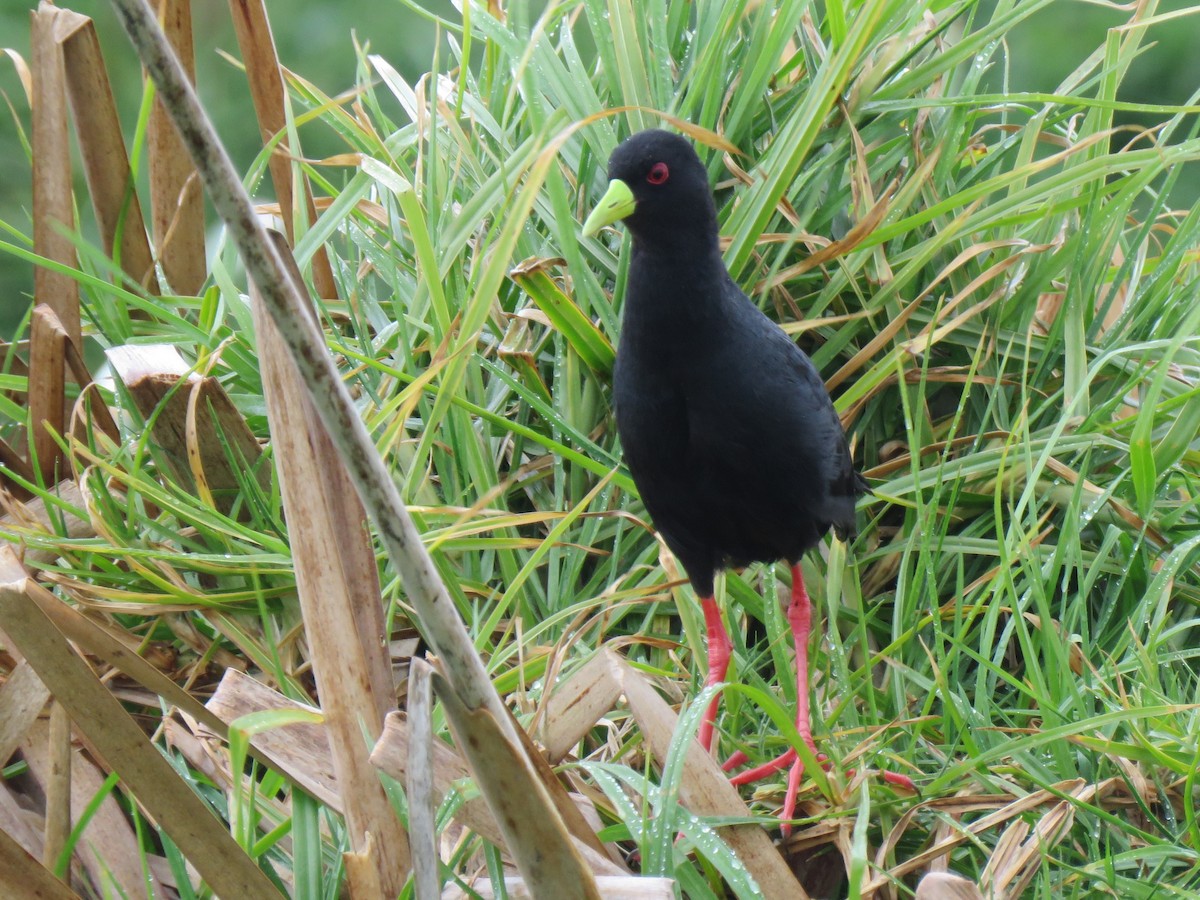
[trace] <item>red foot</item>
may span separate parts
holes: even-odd
[[[826,756],[818,752],[811,735],[809,706],[808,663],[808,644],[811,631],[811,604],[805,588],[800,567],[795,564],[792,568],[792,597],[787,612],[787,618],[792,632],[796,659],[797,731],[819,763],[828,768]],[[799,785],[805,766],[794,748],[776,758],[754,768],[732,775],[729,782],[736,786],[750,784],[790,767],[781,815],[783,836],[791,835],[791,825],[786,821],[794,818]],[[710,596],[701,598],[707,629],[708,668],[706,687],[725,680],[732,647],[714,598]],[[714,698],[707,708],[699,729],[698,738],[708,752],[712,749],[716,716],[719,698]],[[884,769],[880,774],[886,783],[915,792],[917,787],[908,776]],[[749,761],[747,756],[738,750],[722,766],[727,773]]]
[[[800,780],[804,770],[804,763],[793,748],[774,759],[751,769],[732,775],[729,780],[732,785],[741,786],[759,781],[790,766],[783,807],[780,816],[783,837],[791,836],[792,826],[788,821],[794,817]],[[909,776],[885,769],[878,772],[885,783],[916,793],[918,788]],[[726,773],[749,760],[742,751],[737,751],[722,765]],[[825,769],[829,768],[826,754],[817,753],[816,757]],[[857,770],[851,769],[846,773],[852,777]]]
[[[889,784],[917,793],[917,787],[910,777],[890,770],[882,770],[880,774],[884,781]]]

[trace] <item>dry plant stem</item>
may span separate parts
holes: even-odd
[[[295,440],[293,460],[278,460],[285,511],[292,500],[308,500],[307,494],[318,490],[325,495],[321,517],[326,519],[337,564],[349,594],[340,601],[349,614],[348,632],[357,631],[363,676],[373,701],[375,714],[369,732],[375,740],[381,731],[383,718],[395,703],[395,686],[385,639],[386,627],[374,547],[367,527],[366,513],[334,445],[312,409],[312,402],[262,306],[261,295],[254,291],[253,315],[261,353],[273,361],[263,367],[263,378],[274,386],[267,396],[272,435],[282,435],[284,449]],[[315,327],[318,322],[316,310],[309,300],[300,271],[285,237],[274,230],[268,234],[299,295],[305,300],[305,310]],[[299,468],[298,458],[314,458],[317,471],[299,483],[304,486],[300,493],[288,489],[289,474]],[[314,621],[329,622],[334,608],[318,612]],[[311,540],[309,523],[299,534]],[[297,429],[286,425],[303,415]],[[344,669],[346,658],[335,661],[335,668]]]
[[[286,87],[271,31],[264,0],[230,0],[229,6],[246,71],[248,84],[264,144],[268,143],[287,127],[286,105],[287,101]],[[285,135],[267,161],[289,242],[294,244],[296,235],[296,218],[299,213],[310,223],[316,218],[316,210],[306,176],[300,175],[293,180],[293,157],[302,155],[299,147],[290,147]],[[325,247],[320,247],[314,252],[311,262],[312,279],[317,294],[324,299],[337,299],[338,294]]]
[[[397,780],[406,779],[413,751],[409,734],[409,724],[405,713],[392,712],[387,717],[383,736],[372,751],[372,762],[383,772]],[[458,790],[457,783],[471,777],[471,771],[457,752],[444,742],[437,740],[432,743],[432,786],[437,803],[442,803],[449,792]],[[479,797],[472,797],[460,805],[454,814],[455,821],[498,846],[503,845],[504,839],[499,826],[486,803]],[[596,876],[625,874],[628,870],[622,865],[618,865],[605,854],[598,854],[586,844],[575,840],[575,847]]]
[[[45,833],[43,864],[53,872],[58,858],[65,846],[71,830],[71,725],[67,712],[57,701],[51,705],[48,739],[48,757],[50,761],[50,775],[47,787]]]
[[[168,283],[174,293],[191,296],[200,292],[206,278],[206,261],[203,204],[199,181],[161,100],[156,96],[149,123],[147,138],[154,245]],[[183,65],[194,83],[194,56],[190,0],[169,0],[162,4],[164,29]]]
[[[409,829],[414,877],[414,894],[417,898],[438,897],[440,890],[439,865],[434,797],[433,729],[432,668],[424,659],[412,659],[408,702],[411,749],[406,784],[409,814]]]
[[[70,814],[74,827],[83,829],[75,845],[77,852],[72,856],[70,876],[84,877],[93,885],[106,885],[111,895],[129,900],[143,900],[165,896],[163,887],[154,874],[143,869],[138,839],[115,795],[109,793],[97,807],[92,807],[109,773],[93,762],[94,747],[82,735],[78,742],[86,748],[84,752],[72,751],[68,761],[70,777],[69,796]],[[37,719],[24,733],[19,749],[28,767],[29,775],[48,797],[57,775],[51,753],[54,745],[49,719]],[[51,598],[53,604],[65,606],[61,601]],[[43,853],[43,859],[52,859],[48,853]]]
[[[411,865],[408,842],[369,758],[369,744],[381,734],[383,718],[395,698],[383,648],[384,621],[374,552],[362,507],[327,432],[317,416],[302,381],[261,302],[261,294],[252,287],[254,325],[258,343],[262,381],[279,479],[280,494],[289,527],[289,540],[295,560],[296,588],[303,620],[307,623],[309,652],[338,779],[351,852],[346,869],[350,881],[350,891],[354,896],[396,895],[402,890]],[[274,233],[275,246],[298,293],[305,291],[282,236]]]
[[[154,819],[158,821],[217,894],[224,897],[265,898],[279,895],[273,884],[252,859],[242,853],[225,826],[193,791],[186,785],[113,694],[100,681],[40,608],[36,594],[50,597],[46,591],[27,577],[8,544],[0,544],[0,626],[14,645],[29,659],[46,685],[64,707],[81,737],[90,742]]]
[[[50,312],[49,306],[39,304],[32,317],[28,408],[30,428],[33,432],[32,444],[36,455],[36,465],[45,484],[55,484],[59,479],[62,454],[57,438],[65,432],[65,347],[66,335]]]
[[[447,674],[462,702],[470,709],[488,708],[511,739],[516,740],[503,707],[464,626],[444,588],[392,480],[355,409],[319,331],[311,320],[258,220],[239,179],[193,91],[144,0],[112,0],[119,17],[139,53],[196,164],[215,207],[231,233],[247,268],[313,396],[313,401],[389,551],[395,559],[426,636],[445,663]]]
[[[34,252],[72,268],[77,265],[75,250],[70,238],[75,229],[65,78],[61,49],[55,38],[62,11],[44,1],[31,16],[33,107],[32,134],[33,148]],[[35,302],[50,304],[76,346],[82,346],[78,283],[68,275],[43,266],[34,269]]]
[[[445,678],[435,671],[432,682],[456,743],[476,777],[476,782],[496,816],[508,847],[535,897],[552,897],[560,900],[601,900],[593,875],[571,841],[570,835],[551,804],[541,778],[520,743],[506,740],[502,725],[484,709],[470,710],[462,704]]]
[[[61,47],[68,95],[90,197],[106,253],[112,259],[118,258],[125,274],[150,293],[157,294],[159,290],[139,199],[133,187],[133,178],[114,97],[106,71],[93,19],[65,9],[61,11],[57,38]]]

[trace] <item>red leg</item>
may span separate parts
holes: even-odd
[[[796,661],[797,708],[796,727],[802,739],[815,754],[816,748],[812,737],[809,702],[809,665],[808,648],[811,631],[812,605],[804,584],[801,568],[798,564],[792,567],[793,584],[791,601],[787,613],[793,636]]]
[[[714,596],[701,597],[707,629],[707,662],[708,668],[705,687],[724,681],[727,671],[732,649],[732,644],[723,623]],[[712,699],[700,725],[698,739],[707,752],[712,750],[714,724],[720,700],[719,695]]]
[[[799,565],[792,567],[793,581],[792,596],[787,615],[793,636],[796,660],[797,706],[796,727],[802,738],[819,759],[825,758],[817,752],[811,732],[808,679],[809,664],[808,653],[812,611],[811,602],[807,594]],[[738,774],[730,778],[732,784],[739,785],[753,783],[785,768],[798,759],[794,749],[790,749],[779,757],[755,768]],[[745,754],[736,753],[724,764],[727,770],[745,761]]]
[[[792,567],[792,596],[787,615],[794,639],[796,663],[797,705],[796,728],[804,742],[819,760],[824,758],[818,754],[812,737],[809,701],[809,670],[808,647],[811,630],[812,605],[804,584],[801,569],[798,564]],[[791,825],[787,823],[794,815],[800,777],[803,773],[804,763],[793,750],[794,761],[789,776],[781,818],[785,820],[781,830],[785,838],[791,834]]]

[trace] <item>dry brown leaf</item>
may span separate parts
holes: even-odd
[[[614,674],[611,662],[604,654],[598,653],[568,679],[556,685],[545,702],[545,710],[539,735],[551,763],[560,762],[596,724],[602,716],[613,708],[621,694],[621,686]]]
[[[19,897],[25,900],[77,900],[78,895],[39,863],[16,841],[4,830],[0,829],[0,894],[9,897]]]
[[[976,884],[958,875],[940,872],[927,874],[919,883],[914,900],[983,900],[983,895]]]
[[[383,228],[391,228],[395,224],[389,216],[386,210],[382,205],[366,199],[359,199],[355,205],[355,209],[373,220]],[[256,212],[262,215],[270,215],[282,220],[282,211],[279,203],[262,203],[255,206]],[[334,202],[334,198],[319,197],[314,199],[314,206],[317,211],[323,211],[329,208]]]
[[[29,67],[20,53],[11,48],[0,48],[0,52],[9,57],[20,81],[27,101],[32,105],[33,89],[33,81]]]
[[[755,286],[756,293],[781,285],[794,278],[850,251],[861,244],[883,221],[890,210],[890,203],[898,183],[894,180],[884,191],[881,197],[868,211],[840,240],[835,240],[798,263],[779,272]]]
[[[145,900],[149,896],[142,868],[138,838],[116,796],[109,794],[91,814],[74,857],[94,885],[113,884],[125,897]],[[67,765],[68,776],[60,782],[67,791],[61,814],[70,813],[69,818],[78,821],[102,791],[107,773],[100,769],[82,749],[72,751],[70,741],[50,737],[51,726],[43,719],[30,729],[22,746],[22,754],[30,768],[31,775],[47,795],[47,810],[51,810],[50,787],[58,778],[52,770],[54,761],[46,746],[66,751],[59,765]],[[152,883],[153,896],[162,896],[162,885]],[[47,848],[42,854],[48,865],[54,857]]]
[[[70,539],[94,536],[95,532],[91,523],[72,514],[67,508],[84,508],[84,496],[74,480],[66,480],[58,483],[51,492],[62,501],[62,506],[56,506],[53,518],[47,511],[45,500],[38,498],[18,502],[0,490],[0,508],[4,513],[0,526],[10,541],[19,542],[21,533],[57,534],[60,527],[65,529],[65,536]],[[53,560],[57,556],[53,550],[33,550],[25,549],[21,560],[27,569],[34,571],[41,565]]]
[[[405,780],[408,765],[409,749],[408,724],[404,713],[392,712],[385,721],[384,733],[372,752],[372,763],[388,775],[398,780]],[[433,745],[433,786],[438,803],[459,782],[471,778],[471,773],[461,758],[449,746],[437,740]],[[498,847],[504,848],[504,840],[498,825],[482,798],[476,797],[466,801],[455,813],[455,819]],[[623,873],[623,868],[616,865],[605,856],[598,856],[586,845],[576,843],[577,848],[596,875],[617,875]]]
[[[1127,524],[1131,530],[1137,533],[1145,533],[1162,547],[1170,546],[1167,538],[1157,529],[1134,512],[1130,507],[1111,494],[1106,499],[1106,503],[1115,515]],[[1053,457],[1047,457],[1045,464],[1048,469],[1061,477],[1072,485],[1081,484],[1083,488],[1094,500],[1104,496],[1105,492],[1097,485],[1068,466]]]
[[[880,851],[880,860],[885,859],[884,852],[888,847],[894,847],[913,821],[923,810],[940,809],[956,815],[988,808],[993,811],[928,847],[920,853],[876,876],[863,887],[863,893],[868,896],[895,880],[918,870],[945,856],[954,848],[971,838],[1010,822],[1043,805],[1060,802],[1062,794],[1074,793],[1084,783],[1078,779],[1072,779],[1019,798],[1003,795],[977,795],[940,798],[919,803],[905,812],[893,828]]]
[[[1082,649],[1078,640],[1072,639],[1071,635],[1066,632],[1061,623],[1055,620],[1049,620],[1049,625],[1067,647],[1068,657],[1068,665],[1075,676],[1082,676],[1085,665],[1085,659]],[[1043,619],[1038,615],[1031,612],[1024,612],[1024,618],[1040,631],[1043,626]]]
[[[323,804],[341,813],[343,799],[338,787],[326,731],[319,725],[301,722],[293,723],[255,733],[250,738],[250,745],[255,755],[261,755],[271,767],[283,774]],[[228,668],[205,707],[206,717],[191,727],[202,741],[215,739],[222,744],[228,739],[225,724],[246,715],[265,710],[296,710],[313,711],[312,707],[286,697],[243,672]],[[190,760],[199,764],[203,758],[189,754]],[[212,728],[214,718],[221,727]],[[222,767],[227,765],[222,756]]]
[[[174,347],[167,345],[128,345],[111,348],[105,353],[114,372],[126,386],[144,420],[153,420],[153,439],[164,452],[179,483],[193,487],[206,502],[224,512],[229,512],[240,495],[242,480],[252,473],[262,490],[270,489],[270,472],[261,464],[262,448],[246,420],[215,377],[203,377],[189,366]]]
[[[980,885],[984,891],[999,898],[1020,898],[1053,847],[1067,832],[1074,817],[1074,803],[1061,799],[1047,810],[1031,829],[1029,823],[1023,819],[1014,821],[1001,836],[981,876]],[[1054,786],[1063,794],[1071,795],[1076,802],[1091,803],[1097,794],[1097,786],[1079,778]]]
[[[717,830],[767,897],[807,898],[808,894],[797,880],[765,831],[756,824],[723,826]],[[689,746],[684,775],[679,788],[680,801],[694,814],[703,817],[748,817],[751,813],[716,761],[694,740]],[[601,652],[610,664],[645,740],[648,752],[660,762],[666,758],[678,721],[675,714],[641,673],[631,667],[617,654],[606,649]]]
[[[227,830],[175,772],[126,711],[71,648],[29,594],[31,582],[23,579],[0,584],[0,626],[36,669],[42,680],[68,711],[77,730],[115,770],[151,816],[155,818],[219,895],[250,898],[278,897],[275,887],[254,862],[236,844]],[[0,553],[12,555],[7,546],[0,546]]]

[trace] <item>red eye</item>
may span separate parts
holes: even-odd
[[[666,182],[669,177],[669,170],[667,165],[662,162],[657,162],[652,167],[646,177],[647,182],[654,185],[660,185]]]

